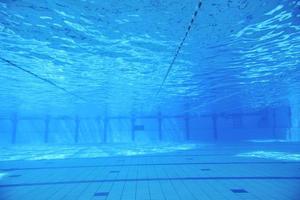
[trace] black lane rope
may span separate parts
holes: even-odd
[[[14,67],[28,74],[32,75],[32,76],[37,78],[55,87],[60,90],[64,91],[66,93],[83,101],[87,101],[85,99],[80,96],[79,96],[76,94],[69,91],[65,88],[58,85],[50,80],[47,79],[40,76],[29,70],[23,68],[17,65],[9,60],[8,60],[4,58],[0,57],[1,60]]]
[[[166,73],[161,84],[160,85],[159,89],[156,94],[157,97],[161,91],[163,86],[164,86],[166,80],[175,62],[186,39],[187,39],[188,35],[191,30],[193,24],[202,5],[202,1],[200,0],[196,9],[193,15],[188,27],[182,40],[177,48],[176,52],[173,58],[171,63],[170,64]]]

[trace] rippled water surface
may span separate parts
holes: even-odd
[[[187,110],[201,112],[217,109],[226,111],[252,109],[282,104],[299,99],[300,87],[300,0],[272,0],[268,1],[256,0],[204,0],[189,34],[160,93],[156,95],[158,90],[176,51],[187,29],[198,2],[193,0],[143,0],[137,1],[129,0],[123,1],[119,0],[97,1],[89,0],[73,1],[43,0],[39,1],[27,0],[0,0],[0,92],[1,112],[57,113],[76,112],[100,113],[108,109],[113,113],[119,114],[132,112],[139,113],[153,112],[160,108],[167,109],[177,107],[173,112],[179,113]],[[44,80],[54,83],[57,87]]]

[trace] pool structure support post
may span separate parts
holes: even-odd
[[[135,122],[136,120],[134,116],[132,116],[131,119],[131,141],[134,142],[135,142]]]
[[[103,130],[103,143],[107,143],[107,139],[108,125],[108,119],[106,115],[105,118],[103,120],[103,127],[104,125]]]
[[[188,142],[190,139],[190,133],[189,120],[189,116],[187,113],[184,118],[185,122],[185,138]]]
[[[215,114],[212,115],[213,127],[213,135],[214,141],[218,141],[218,131],[217,124],[218,116]]]
[[[79,137],[79,130],[80,120],[78,116],[76,116],[75,119],[75,143],[78,143]]]
[[[49,129],[50,117],[47,115],[45,119],[45,123],[44,138],[44,143],[48,143],[49,141]]]
[[[272,112],[272,137],[275,139],[277,139],[276,132],[276,111],[273,107]]]
[[[17,114],[14,114],[12,117],[11,122],[12,120],[12,135],[11,142],[12,144],[16,144],[17,129],[18,127],[18,119]]]
[[[290,105],[288,108],[288,131],[287,129],[288,133],[288,140],[292,140],[291,141],[293,140],[292,131],[292,125],[293,127],[292,118],[292,111]]]
[[[286,135],[286,139],[291,141],[295,141],[299,142],[300,140],[300,103],[299,98],[297,98],[291,97],[290,101],[289,110],[289,127],[287,131],[288,131]],[[288,139],[288,134],[291,137],[289,138]]]
[[[158,132],[159,136],[158,134],[159,138],[159,141],[162,141],[162,116],[160,111],[158,114]]]

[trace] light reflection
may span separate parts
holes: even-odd
[[[284,152],[266,151],[254,151],[252,152],[243,153],[236,155],[239,157],[250,157],[257,158],[272,159],[276,160],[291,161],[300,161],[300,154]]]
[[[0,173],[0,180],[5,176],[7,175],[4,173]]]
[[[119,144],[115,145],[109,144],[111,145],[102,145],[78,146],[80,145],[72,146],[20,146],[16,147],[4,148],[0,149],[0,161],[30,160],[50,160],[59,159],[82,158],[97,158],[102,157],[125,156],[133,156],[150,154],[167,153],[178,151],[190,150],[198,147],[200,145],[192,144],[168,144],[146,145]]]
[[[272,143],[276,142],[285,143],[289,143],[292,141],[284,140],[270,139],[268,140],[249,140],[250,142],[259,143]]]

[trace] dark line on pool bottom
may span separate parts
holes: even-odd
[[[144,164],[146,163],[136,164],[119,164],[99,165],[91,165],[71,166],[60,166],[46,167],[42,167],[14,168],[4,168],[0,169],[0,171],[8,171],[27,170],[31,170],[58,169],[65,169],[84,168],[89,168],[108,167],[120,167],[149,166],[160,166],[179,165],[221,165],[240,164],[300,164],[300,162],[292,161],[294,162],[265,162],[261,161],[253,162],[248,162],[239,161],[235,162],[194,162],[174,163],[152,163]]]
[[[300,177],[279,177],[275,176],[277,177],[183,177],[163,178],[149,178],[129,179],[111,179],[91,180],[67,181],[48,182],[34,183],[30,183],[10,184],[2,184],[1,183],[0,188],[15,187],[35,186],[54,185],[74,184],[95,183],[117,182],[133,182],[154,181],[171,181],[184,180],[188,181],[199,180],[300,180]]]

